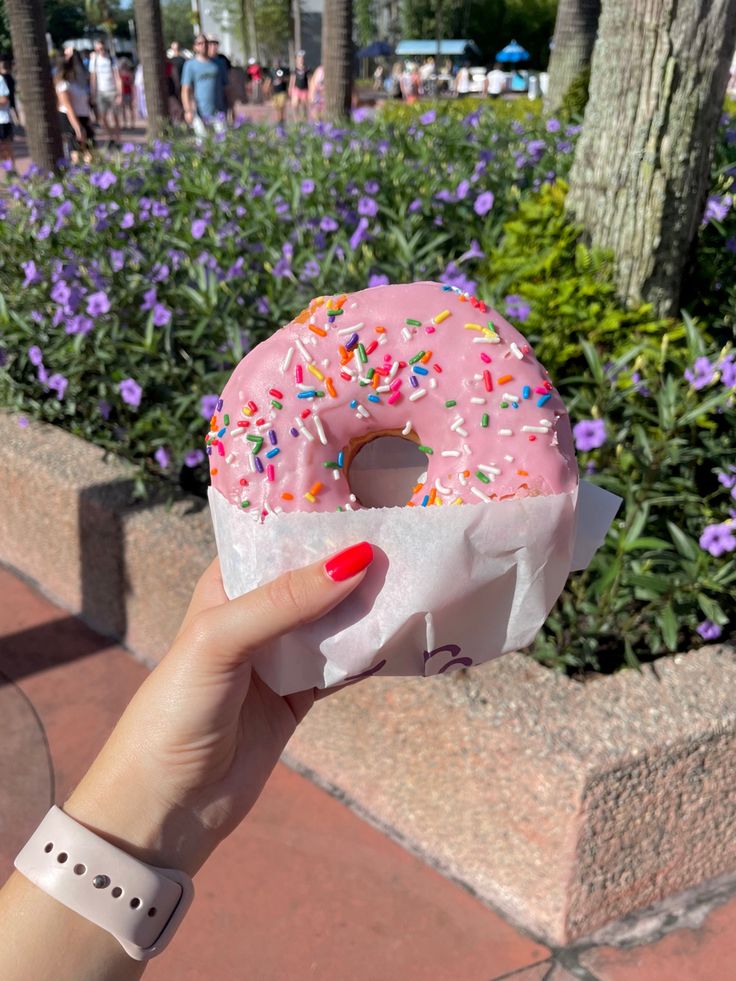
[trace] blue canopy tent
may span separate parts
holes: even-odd
[[[401,58],[414,57],[424,57],[437,56],[439,47],[439,55],[447,57],[472,59],[480,56],[480,51],[473,41],[468,39],[456,39],[452,40],[440,40],[438,45],[437,40],[403,40],[398,43],[395,52],[396,56]]]
[[[366,58],[390,57],[394,52],[393,46],[383,41],[375,41],[366,47],[359,50],[356,55],[359,59]]]
[[[500,63],[516,63],[528,60],[531,56],[517,41],[513,40],[508,44],[499,52],[495,55],[495,60]]]

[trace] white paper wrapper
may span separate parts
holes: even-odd
[[[375,559],[362,584],[347,600],[325,617],[278,640],[254,659],[255,670],[280,695],[313,687],[327,688],[373,674],[429,676],[492,659],[530,644],[560,594],[570,571],[585,568],[605,535],[621,500],[613,495],[585,482],[571,493],[487,504],[422,508],[386,507],[339,513],[297,513],[274,516],[261,525],[210,487],[209,498],[225,590],[230,599],[249,591],[285,571],[318,560],[364,539],[374,545]],[[370,473],[374,486],[405,483],[417,476],[390,469]],[[404,487],[397,488],[398,500],[407,500]],[[351,470],[353,490],[359,477]],[[369,456],[361,462],[370,468]]]

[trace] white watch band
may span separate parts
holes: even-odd
[[[134,858],[86,828],[54,805],[50,809],[32,836],[14,860],[15,868],[42,890],[63,904],[112,934],[133,959],[146,960],[160,953],[168,944],[192,902],[194,890],[191,878],[181,871],[150,866]]]

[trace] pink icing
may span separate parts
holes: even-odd
[[[524,337],[495,311],[474,298],[433,282],[369,288],[351,295],[318,298],[293,321],[260,344],[239,363],[225,387],[207,439],[213,486],[231,502],[263,518],[271,511],[329,511],[355,506],[344,470],[324,465],[338,463],[340,451],[355,437],[382,430],[403,430],[409,421],[422,446],[427,447],[427,480],[410,501],[420,506],[428,496],[445,505],[571,491],[577,484],[578,474],[569,419],[561,399]],[[351,359],[343,366],[338,346],[345,345],[356,332],[368,360],[353,346]],[[360,384],[371,368],[387,371],[377,388]],[[431,357],[409,363],[422,351]],[[298,398],[302,391],[324,393]]]

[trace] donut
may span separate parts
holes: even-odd
[[[362,506],[349,487],[350,465],[363,445],[386,434],[412,440],[426,457],[427,467],[406,504],[415,507],[481,504],[571,491],[577,486],[578,474],[570,422],[562,400],[524,337],[485,302],[442,283],[420,282],[415,284],[379,286],[351,294],[317,297],[288,324],[250,351],[236,367],[220,396],[206,439],[212,486],[230,502],[261,521],[280,513],[354,510]]]

